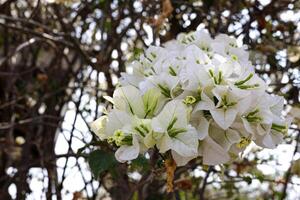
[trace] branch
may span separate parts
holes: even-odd
[[[203,183],[199,193],[199,200],[205,200],[204,196],[205,190],[207,183],[208,178],[210,174],[213,170],[213,168],[211,165],[208,169],[207,173],[203,181]]]
[[[288,185],[292,176],[292,172],[291,172],[293,164],[293,159],[295,155],[298,151],[300,137],[300,133],[299,130],[296,138],[296,144],[294,152],[292,157],[291,164],[287,172],[286,171],[285,179],[285,183],[283,188],[281,198],[279,199],[284,200],[287,194],[287,191]]]

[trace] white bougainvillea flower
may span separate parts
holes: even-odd
[[[237,91],[240,93],[244,93],[249,95],[250,96],[255,96],[259,97],[265,94],[265,91],[267,87],[265,82],[255,74],[252,72],[249,73],[248,71],[236,79],[230,80],[230,82],[228,84],[232,89]]]
[[[123,162],[131,160],[136,158],[140,153],[144,153],[147,149],[144,143],[144,138],[152,132],[151,127],[151,120],[147,119],[141,119],[136,116],[132,116],[125,112],[115,110],[110,113],[116,113],[113,115],[109,115],[108,121],[106,125],[105,134],[106,132],[106,137],[102,137],[107,139],[110,143],[114,143],[115,145],[119,147],[115,154],[117,161]],[[116,118],[118,117],[124,117],[122,118]]]
[[[161,108],[165,102],[165,98],[164,97],[161,93],[159,89],[155,88],[148,89],[146,93],[142,95],[141,91],[136,88],[136,87],[129,85],[128,86],[124,86],[117,89],[115,91],[113,95],[113,99],[114,107],[120,110],[124,110],[127,112],[137,116],[140,118],[145,118],[150,117],[158,112]]]
[[[124,162],[135,159],[137,158],[140,152],[140,145],[135,135],[132,135],[131,139],[131,143],[127,144],[129,145],[124,145],[120,146],[116,152],[115,151],[115,156],[118,161],[123,163]]]
[[[250,101],[250,105],[247,109],[242,112],[240,112],[242,121],[246,130],[250,133],[254,134],[259,130],[258,126],[261,124],[271,124],[273,119],[271,110],[270,109],[270,105],[268,101],[265,100],[269,99],[267,95],[264,95],[260,96],[253,96],[255,97],[249,96],[248,99],[252,101]]]
[[[233,60],[237,61],[237,60],[241,62],[241,63],[249,61],[248,60],[249,56],[248,52],[245,51],[246,46],[240,47],[238,46],[235,38],[229,36],[224,34],[221,34],[217,36],[211,45],[214,50],[217,53],[221,55],[230,57]]]
[[[203,68],[204,64],[205,65],[211,64],[212,62],[211,57],[208,56],[206,51],[204,51],[195,45],[191,45],[187,47],[186,48],[182,53],[185,61],[185,63],[184,67],[188,69],[188,68],[193,67],[189,65],[192,65],[197,64],[197,65],[199,68],[201,64]]]
[[[183,89],[186,90],[192,91],[197,90],[199,86],[205,87],[213,85],[213,81],[212,81],[210,76],[209,75],[206,71],[204,66],[209,65],[210,61],[208,57],[201,50],[194,46],[190,46],[189,51],[192,53],[186,55],[187,58],[188,56],[188,61],[186,61],[186,65],[183,69],[181,74],[180,75],[180,79],[183,85]]]
[[[129,85],[130,86],[125,86],[117,88],[114,93],[113,96],[114,107],[117,109],[122,110],[124,110],[133,115],[136,115],[142,118],[145,116],[145,112],[143,102],[142,96],[139,90],[133,86]]]
[[[183,53],[177,50],[175,51],[170,51],[165,53],[165,56],[163,56],[163,59],[161,59],[155,63],[154,63],[153,67],[156,72],[157,72],[156,75],[158,75],[162,73],[165,73],[171,76],[178,76],[180,73],[183,67],[186,63],[186,58]]]
[[[175,39],[171,40],[170,40],[163,44],[161,45],[164,47],[168,50],[171,51],[180,51],[180,52],[184,50],[186,47],[186,45],[182,43],[177,40],[173,40]]]
[[[120,129],[128,124],[130,124],[132,120],[132,118],[127,112],[115,109],[113,109],[107,116],[103,116],[99,118],[90,124],[91,130],[102,140],[106,139],[113,135],[116,130],[119,129]]]
[[[208,97],[205,93],[204,88],[203,90],[200,86],[197,90],[193,91],[183,91],[180,95],[173,99],[182,100],[182,102],[188,106],[192,106],[193,108],[193,112],[205,110],[210,110],[214,108],[215,106],[213,100]]]
[[[120,129],[114,132],[114,136],[110,139],[115,142],[117,146],[120,146],[116,152],[115,154],[116,158],[119,162],[123,162],[127,161],[132,160],[138,157],[139,154],[144,153],[147,149],[144,142],[144,138],[149,134],[152,132],[151,127],[151,120],[147,119],[140,119],[135,116],[132,120],[130,125],[128,124]]]
[[[134,133],[132,123],[135,121],[131,115],[124,111],[114,109],[109,113],[107,117],[101,117],[93,122],[91,125],[91,128],[97,135],[101,140],[107,139],[111,143],[115,143],[120,148],[116,152],[116,159],[121,162],[124,162],[128,160],[131,160],[137,157],[140,152],[140,144],[137,139],[138,135]],[[142,144],[143,147],[143,143]]]
[[[172,156],[175,161],[177,166],[183,166],[185,165],[190,161],[198,156],[196,153],[194,156],[182,156],[175,151],[173,149],[171,152]]]
[[[153,75],[157,75],[159,72],[156,71],[153,67],[153,65],[161,59],[163,59],[164,58],[160,56],[163,55],[165,55],[166,52],[164,48],[152,46],[150,46],[145,52],[145,53],[140,56],[139,61],[142,65],[144,67],[140,68],[140,69],[142,73],[143,73],[145,77]]]
[[[145,53],[140,56],[139,60],[133,61],[131,65],[130,66],[132,69],[132,74],[125,73],[121,73],[120,83],[123,85],[132,85],[136,87],[138,87],[139,83],[144,80],[145,77],[158,74],[162,71],[157,71],[155,70],[153,65],[161,59],[160,55],[164,55],[166,53],[164,49],[160,47],[150,46]]]
[[[212,116],[215,121],[221,128],[225,130],[229,128],[230,126],[234,121],[238,112],[241,110],[247,109],[248,105],[247,96],[245,98],[244,94],[236,93],[227,86],[216,86],[212,91],[214,95],[218,102],[217,103],[214,109],[210,110],[210,112]]]
[[[229,81],[237,76],[237,74],[240,74],[243,69],[242,70],[242,66],[237,63],[235,63],[231,61],[227,61],[227,62],[220,63],[216,65],[212,64],[210,65],[206,65],[205,68],[212,82],[216,85],[222,85],[227,84],[227,81]]]
[[[198,136],[197,132],[195,128],[188,124],[188,114],[186,106],[180,101],[175,100],[166,104],[164,108],[159,115],[152,120],[152,127],[153,131],[162,134],[158,142],[157,141],[157,146],[160,152],[163,153],[169,150],[173,150],[174,151],[181,156],[186,157],[191,157],[197,154],[198,144]]]
[[[188,45],[194,45],[198,46],[201,50],[207,53],[207,55],[212,56],[213,50],[211,45],[213,42],[213,41],[210,35],[207,33],[203,31],[200,31],[196,32],[191,32],[187,34],[179,34],[177,38],[181,43]]]
[[[287,135],[288,131],[288,127],[289,127],[292,121],[292,118],[288,118],[285,120],[275,117],[277,118],[273,118],[273,120],[271,124],[260,124],[254,137],[254,142],[258,145],[262,147],[269,148],[273,149],[274,148],[279,144],[283,142],[283,138]]]

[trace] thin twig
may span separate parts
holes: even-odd
[[[213,168],[211,165],[208,169],[208,170],[205,177],[203,181],[203,183],[199,193],[199,199],[201,200],[205,200],[204,196],[205,192],[205,190],[207,183],[208,178],[210,174],[213,170]]]
[[[292,171],[293,163],[293,159],[295,155],[298,151],[299,145],[300,136],[300,132],[299,130],[296,138],[296,144],[294,152],[292,158],[290,166],[285,175],[285,183],[283,188],[281,198],[279,199],[284,200],[286,198],[288,185],[290,181],[292,174],[291,169]]]

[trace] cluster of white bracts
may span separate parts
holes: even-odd
[[[194,32],[179,35],[177,40],[166,43],[163,48],[152,46],[137,60],[130,65],[134,73],[123,73],[120,82],[121,86],[116,89],[111,100],[114,105],[113,109],[105,116],[99,118],[91,124],[91,128],[100,138],[114,144],[119,147],[115,154],[118,161],[123,162],[135,159],[139,154],[143,154],[150,148],[157,148],[161,154],[169,151],[178,165],[184,165],[192,159],[201,156],[204,165],[213,165],[225,163],[234,158],[249,145],[251,141],[262,147],[273,148],[280,143],[287,132],[287,122],[281,118],[284,98],[266,93],[266,83],[256,75],[244,47],[238,47],[235,39],[222,34],[213,39],[206,32]]]

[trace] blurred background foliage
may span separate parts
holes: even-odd
[[[300,118],[299,99],[300,75],[300,1],[288,0],[117,0],[0,0],[0,199],[177,199],[300,199],[300,167],[299,132]],[[199,160],[194,160],[184,167],[177,168],[174,181],[175,189],[173,193],[167,193],[165,183],[165,170],[161,161],[151,152],[151,159],[141,156],[130,163],[122,164],[116,162],[113,155],[114,147],[100,141],[89,131],[88,124],[100,116],[110,105],[103,99],[103,95],[111,95],[118,81],[117,77],[126,69],[126,65],[150,45],[158,45],[175,38],[179,33],[192,31],[198,29],[206,29],[214,36],[221,32],[234,36],[247,45],[257,72],[270,84],[268,91],[283,95],[287,99],[285,115],[293,115],[295,119],[286,138],[286,144],[281,145],[275,150],[263,150],[253,145],[243,156],[230,165],[211,167],[202,166]]]

